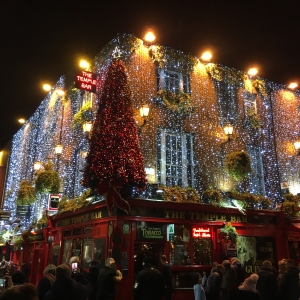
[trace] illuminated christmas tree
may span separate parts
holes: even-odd
[[[120,197],[119,191],[125,184],[144,189],[146,182],[146,177],[144,169],[142,153],[140,149],[139,138],[133,115],[131,93],[127,81],[124,64],[119,60],[114,60],[109,67],[99,104],[98,110],[90,141],[90,150],[86,159],[87,165],[82,182],[84,186],[94,189],[101,195],[105,195],[108,208],[110,213],[113,206],[116,205],[121,209],[128,212],[130,207],[127,201]]]

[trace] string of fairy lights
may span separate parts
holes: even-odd
[[[156,45],[148,45],[131,35],[118,35],[95,58],[90,70],[97,75],[97,95],[93,95],[93,109],[96,113],[108,68],[113,59],[119,58],[124,62],[131,92],[134,113],[138,113],[140,106],[146,103],[150,108],[150,118],[141,130],[140,141],[143,154],[145,167],[153,167],[156,171],[156,178],[161,178],[158,153],[163,147],[158,129],[168,128],[181,134],[187,132],[194,133],[194,163],[193,178],[194,186],[200,193],[211,185],[224,190],[232,188],[232,183],[222,168],[220,146],[225,137],[221,127],[227,122],[236,123],[240,112],[240,101],[245,96],[238,91],[246,89],[246,81],[239,80],[244,76],[250,82],[246,74],[218,64],[218,74],[213,77],[210,69],[196,57],[188,56],[179,51]],[[11,220],[16,218],[16,197],[21,179],[33,180],[34,176],[33,164],[37,161],[44,163],[51,158],[63,181],[61,193],[70,198],[81,194],[85,189],[79,184],[82,174],[78,169],[80,151],[88,151],[88,139],[80,128],[73,128],[72,123],[73,117],[81,107],[83,92],[78,90],[64,97],[55,92],[60,89],[66,90],[64,77],[61,77],[33,115],[13,137],[10,162],[5,190],[5,200],[4,209],[11,211]],[[300,133],[298,105],[300,97],[299,91],[290,91],[283,85],[260,79],[268,95],[256,88],[256,98],[262,119],[260,148],[263,158],[263,167],[266,195],[275,203],[281,200],[280,182],[285,181],[290,182],[292,192],[296,194],[300,192],[299,177],[299,164],[297,160],[291,160],[295,153],[291,145]],[[180,74],[190,74],[190,88],[193,107],[193,113],[183,118],[157,101],[157,72],[170,68]],[[38,193],[36,202],[30,207],[30,213],[22,221],[23,229],[42,216],[43,210],[47,208],[48,195]],[[55,157],[54,148],[60,142],[63,146],[63,155]],[[148,198],[151,193],[147,188],[146,191],[136,193],[137,197]],[[248,141],[257,142],[257,136],[249,136]],[[241,128],[235,128],[241,135]],[[233,79],[235,72],[237,77]],[[197,179],[201,178],[201,183]]]

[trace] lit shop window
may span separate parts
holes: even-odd
[[[193,227],[192,230],[193,243],[194,259],[193,263],[197,265],[208,265],[212,263],[212,248],[211,235],[210,228],[199,226],[201,227]]]
[[[174,236],[173,240],[170,241],[171,250],[170,255],[170,264],[173,265],[177,266],[186,265],[190,265],[191,263],[191,250],[190,243],[191,239],[190,234],[190,226],[188,225],[179,225],[175,224],[174,227]]]
[[[157,141],[158,149],[157,154],[158,152],[158,181],[162,184],[169,186],[182,186],[180,187],[189,186],[194,187],[194,160],[195,162],[194,153],[194,136],[189,133],[184,133],[174,132],[163,129],[159,129],[158,134]]]
[[[180,93],[178,92],[190,93],[190,77],[188,74],[184,74],[179,72],[169,70],[157,69],[157,90],[164,90],[166,89],[176,94]]]

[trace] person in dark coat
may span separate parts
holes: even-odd
[[[97,294],[96,299],[99,300],[113,300],[115,299],[116,287],[116,283],[120,282],[122,279],[122,273],[118,270],[117,269],[115,261],[113,258],[107,258],[105,261],[105,266],[99,271],[97,281]]]
[[[92,261],[91,263],[91,267],[89,268],[89,272],[86,277],[87,277],[88,282],[89,281],[93,288],[93,290],[88,299],[91,300],[96,300],[97,290],[97,280],[99,272],[98,262],[96,261]]]
[[[163,276],[164,280],[165,287],[164,298],[166,300],[171,300],[172,294],[172,274],[170,266],[167,261],[167,259],[165,255],[162,255],[161,258],[161,263],[163,267],[162,266],[161,272]]]
[[[204,288],[206,297],[207,300],[218,300],[220,296],[221,285],[223,272],[224,272],[224,266],[220,264],[218,264],[215,268],[214,265],[209,276],[206,282],[206,284]]]
[[[45,268],[44,272],[44,276],[39,282],[37,286],[38,296],[39,300],[43,300],[44,295],[51,289],[52,284],[56,281],[55,272],[56,267],[52,264],[50,264]]]
[[[291,259],[287,259],[286,264],[286,271],[285,271],[281,282],[280,293],[280,299],[283,300],[298,300],[300,296],[299,289],[299,270],[295,265],[293,260]]]
[[[50,291],[47,292],[42,300],[86,300],[92,291],[92,287],[87,280],[85,285],[75,281],[71,276],[71,269],[67,264],[62,264],[57,267],[55,272],[56,280],[52,285]]]
[[[136,279],[134,287],[134,300],[161,300],[164,294],[165,287],[163,275],[159,271],[153,267],[153,262],[151,256],[145,256],[143,259],[143,265],[144,269],[138,273]]]
[[[224,260],[222,264],[224,267],[224,272],[222,277],[221,288],[221,299],[224,300],[229,300],[231,297],[235,292],[238,286],[237,276],[236,273],[235,268],[231,265],[229,260]]]
[[[256,288],[257,280],[258,282],[259,277],[257,274],[253,274],[249,277],[238,287],[237,292],[235,298],[237,300],[261,300],[261,298]]]
[[[232,258],[231,263],[236,272],[237,277],[237,281],[238,285],[240,285],[244,282],[246,274],[246,273],[239,259],[235,258]]]
[[[269,261],[264,261],[262,267],[257,273],[259,277],[257,284],[257,289],[259,293],[261,296],[262,300],[274,300],[278,299],[278,289],[276,275],[272,266],[272,263]]]

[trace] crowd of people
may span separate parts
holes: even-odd
[[[196,275],[194,290],[195,300],[298,300],[300,296],[299,289],[299,268],[295,266],[294,260],[288,259],[283,259],[278,262],[278,273],[270,261],[264,261],[260,270],[256,273],[252,274],[248,277],[240,262],[237,258],[232,258],[231,261],[225,259],[221,264],[213,263],[212,269],[208,277],[204,273],[202,279],[200,274]]]
[[[70,259],[69,264],[64,264],[57,266],[50,264],[45,268],[43,277],[36,287],[29,282],[26,272],[26,265],[18,272],[12,262],[2,261],[0,265],[0,280],[0,299],[7,300],[87,300],[115,300],[116,292],[116,284],[122,280],[122,274],[117,268],[114,258],[106,258],[104,267],[100,269],[96,260],[92,262],[88,273],[80,267],[80,258],[75,256]],[[278,273],[271,262],[267,260],[263,262],[262,266],[258,272],[248,276],[237,258],[229,260],[225,260],[220,264],[214,261],[210,273],[194,273],[193,278],[195,300],[295,300],[299,300],[299,269],[291,259],[283,259],[278,262]],[[143,270],[137,274],[133,290],[133,300],[172,300],[172,272],[165,255],[162,255],[160,259],[162,267],[158,270],[154,267],[152,257],[147,255],[143,259]]]

